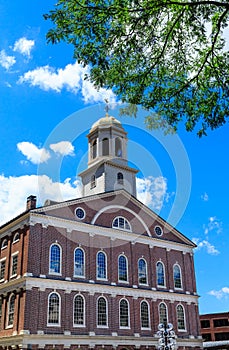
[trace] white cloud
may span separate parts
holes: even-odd
[[[46,149],[42,148],[38,148],[37,146],[30,142],[21,142],[17,144],[17,146],[18,150],[22,152],[23,156],[24,154],[28,160],[35,164],[37,164],[45,162],[50,158],[50,154]]]
[[[215,217],[209,217],[208,222],[208,224],[207,225],[203,224],[204,232],[207,236],[209,233],[209,232],[213,231],[217,233],[218,234],[222,232],[222,222],[220,221]]]
[[[167,179],[161,176],[155,178],[151,176],[150,176],[146,178],[136,178],[137,192],[137,198],[146,205],[151,207],[152,209],[156,210],[160,210],[162,207],[164,200],[166,196],[167,186]]]
[[[13,66],[16,62],[16,60],[14,56],[7,56],[6,52],[4,51],[6,50],[1,50],[0,53],[0,65],[7,70]]]
[[[49,146],[52,151],[56,153],[64,156],[69,155],[74,155],[74,146],[68,141],[62,141],[54,144],[50,144],[50,146]]]
[[[44,205],[43,200],[40,204],[41,198],[50,199],[57,201],[62,201],[74,198],[81,197],[81,182],[77,179],[71,184],[70,179],[66,179],[63,183],[59,182],[53,182],[48,176],[44,175],[40,176],[36,175],[26,175],[18,177],[5,177],[4,175],[0,175],[0,204],[1,208],[0,219],[0,224],[3,224],[24,211],[25,211],[26,207],[26,200],[28,196],[32,194],[38,196],[38,205]]]
[[[76,62],[75,64],[69,64],[63,69],[59,68],[57,70],[49,66],[45,66],[39,67],[34,70],[26,72],[23,76],[20,77],[18,82],[21,84],[26,82],[32,86],[37,86],[41,89],[47,91],[52,90],[58,92],[65,88],[69,91],[76,94],[82,92],[83,99],[85,103],[94,102],[104,102],[105,97],[109,99],[110,103],[115,103],[115,96],[111,90],[100,89],[99,92],[89,81],[84,79],[86,74],[90,73],[88,67],[84,67]]]
[[[34,40],[29,40],[24,37],[23,37],[19,39],[15,42],[13,49],[13,51],[16,51],[29,58],[31,53],[32,48],[33,48],[35,43]]]
[[[204,201],[208,201],[209,199],[209,197],[207,193],[205,191],[205,193],[201,195],[201,199]]]
[[[229,295],[229,287],[223,287],[223,288],[217,291],[215,290],[210,291],[208,294],[209,294],[216,297],[218,299],[227,298]]]
[[[198,238],[193,238],[192,240],[197,246],[196,250],[204,249],[206,250],[208,254],[213,255],[217,255],[221,253],[208,241],[206,240],[199,241],[201,240]]]

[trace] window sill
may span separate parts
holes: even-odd
[[[76,328],[85,328],[86,327],[84,323],[84,325],[81,325],[73,324],[73,327]]]
[[[59,324],[51,324],[47,323],[47,327],[61,327],[61,325]]]
[[[121,326],[118,328],[123,329],[129,330],[130,329],[129,325],[128,327]]]
[[[50,272],[49,270],[49,275],[60,276],[62,276],[62,273]]]
[[[110,326],[106,326],[104,325],[105,326],[99,325],[97,325],[97,328],[102,329],[108,329],[109,327]]]
[[[10,279],[17,277],[17,274],[14,274],[10,276]]]
[[[145,327],[141,327],[141,330],[144,331],[151,331],[151,328]]]
[[[12,329],[13,327],[13,325],[9,325],[4,328],[6,329]]]
[[[85,279],[87,277],[80,275],[73,275],[73,278],[78,278]]]

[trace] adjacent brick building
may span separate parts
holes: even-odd
[[[219,349],[229,349],[229,312],[225,312],[223,313],[217,313],[200,315],[201,329],[201,331],[204,342],[203,344],[204,348]]]
[[[81,173],[83,188],[83,197],[59,203],[48,200],[43,207],[36,208],[36,197],[28,196],[27,211],[0,227],[0,350],[9,348],[18,349],[80,349],[84,350],[93,349],[120,350],[129,349],[154,350],[157,346],[158,340],[156,334],[159,322],[172,322],[177,336],[177,348],[182,349],[198,349],[202,347],[198,310],[198,297],[196,289],[193,255],[194,244],[177,230],[136,199],[135,170],[127,165],[127,138],[126,133],[119,121],[107,115],[93,125],[88,136],[89,148],[89,156],[88,169]]]

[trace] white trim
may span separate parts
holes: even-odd
[[[13,239],[12,244],[16,243],[20,240],[20,236],[19,232],[16,232],[14,235]],[[18,237],[16,240],[15,237],[18,236]]]
[[[132,232],[132,228],[130,223],[125,217],[121,216],[117,216],[113,219],[112,224],[112,228],[118,230],[116,229],[130,232]],[[125,227],[126,223],[129,225],[130,229],[126,229],[124,226],[124,228],[120,228],[119,224],[119,220],[120,218],[124,220],[124,225]],[[118,220],[118,227],[114,226],[114,221],[117,220]]]
[[[183,287],[182,274],[181,266],[176,262],[173,266],[173,275],[174,289],[179,290],[183,290]],[[179,267],[180,275],[180,277],[181,287],[175,287],[174,271],[174,267],[177,266]]]
[[[143,299],[140,303],[140,322],[141,330],[149,330],[151,329],[151,325],[150,310],[148,301],[144,300]],[[141,310],[141,306],[144,301],[147,305],[148,311],[148,317],[149,327],[142,327],[142,319]]]
[[[83,220],[84,219],[86,215],[85,210],[81,207],[77,207],[75,210],[75,217],[79,220]],[[78,211],[79,209],[83,211],[83,215],[84,214],[82,218],[79,218],[76,213],[77,209]]]
[[[2,258],[0,260],[0,272],[1,270],[1,265],[4,260],[6,263],[6,257]],[[6,266],[5,267],[4,276],[1,280],[0,278],[0,283],[4,281],[5,280],[5,276]]]
[[[85,252],[83,248],[81,247],[76,247],[74,250],[74,266],[73,277],[80,278],[85,278]],[[76,275],[75,272],[75,254],[76,250],[81,250],[83,253],[83,275]]]
[[[176,306],[176,311],[177,327],[177,331],[180,332],[185,332],[187,331],[186,326],[186,319],[185,310],[184,306],[180,303]],[[183,311],[184,321],[184,327],[186,328],[182,329],[179,329],[178,326],[178,309],[177,311],[178,306],[181,306]]]
[[[122,209],[129,212],[134,215],[134,217],[138,219],[141,223],[145,229],[145,230],[148,234],[149,237],[151,237],[151,234],[147,226],[140,216],[137,213],[130,209],[124,206],[118,205],[111,205],[104,207],[99,210],[93,218],[91,222],[91,224],[94,224],[99,216],[104,212],[111,209]],[[127,230],[125,230],[123,231],[127,231]],[[129,229],[128,231],[129,232]]]
[[[119,301],[119,329],[128,329],[132,328],[130,326],[130,308],[129,301],[125,298],[121,298]],[[121,326],[120,324],[121,316],[120,307],[121,301],[123,301],[124,299],[127,303],[128,307],[128,326]]]
[[[78,328],[84,328],[85,326],[85,313],[86,307],[85,302],[85,298],[82,294],[78,293],[74,296],[73,301],[73,327]],[[74,323],[74,318],[75,304],[75,300],[77,296],[78,296],[82,297],[83,301],[83,322],[82,326],[81,324],[78,324]]]
[[[160,260],[156,262],[156,282],[157,288],[166,288],[166,278],[165,267],[164,263]],[[161,263],[163,267],[164,277],[164,285],[159,285],[158,282],[158,276],[157,267],[158,263]]]
[[[140,257],[137,262],[138,272],[138,284],[141,286],[148,286],[148,265],[146,259],[142,257]],[[139,280],[139,262],[140,260],[144,260],[146,265],[145,264],[146,268],[146,283],[140,283]]]
[[[48,298],[47,316],[47,326],[50,327],[60,327],[61,325],[61,297],[59,293],[55,291],[53,291],[49,293]],[[48,322],[49,318],[49,305],[50,297],[52,294],[56,294],[58,296],[59,300],[59,304],[58,317],[59,315],[58,319],[58,323],[50,323]]]
[[[98,297],[96,301],[96,324],[97,328],[109,328],[108,323],[108,302],[106,297],[102,295],[98,296]],[[105,300],[106,304],[106,325],[98,325],[98,305],[99,299],[100,299],[103,298]]]
[[[59,243],[55,242],[51,244],[49,248],[49,275],[54,275],[61,276],[62,274],[62,247]],[[50,270],[51,254],[51,249],[53,245],[54,247],[54,245],[58,246],[60,249],[60,272],[55,272]]]
[[[7,238],[3,239],[1,246],[1,250],[3,250],[7,248],[8,244],[8,240],[6,239]],[[5,243],[7,244],[3,246],[3,243]]]
[[[17,251],[11,254],[11,259],[10,274],[10,278],[13,278],[17,276],[17,272],[16,270],[16,273],[13,274],[13,259],[16,255],[17,257],[17,269],[18,271],[18,261],[19,251]]]
[[[99,280],[106,281],[108,280],[107,269],[107,255],[103,250],[99,250],[96,254],[96,279]],[[103,277],[98,277],[98,257],[99,253],[102,253],[105,257],[105,275],[104,279]]]
[[[129,268],[128,263],[128,259],[124,253],[120,254],[119,253],[118,260],[118,282],[121,283],[125,283],[129,284],[129,270],[128,272]],[[120,280],[119,275],[120,275],[119,272],[119,259],[121,256],[125,257],[126,261],[127,278],[127,280]]]
[[[167,304],[163,301],[161,302],[160,302],[158,306],[158,310],[159,322],[161,322],[160,317],[160,307],[162,304],[165,305],[166,309],[166,318],[168,323],[168,309]]]
[[[14,325],[15,309],[16,295],[13,293],[11,293],[7,303],[7,315],[6,326],[7,330],[9,328],[13,328]],[[10,326],[9,323],[9,317],[10,303],[13,296],[15,298],[14,303],[14,311],[13,322]]]

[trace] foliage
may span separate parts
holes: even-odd
[[[121,100],[130,104],[130,111],[133,105],[139,105],[153,113],[149,115],[148,124],[154,127],[155,121],[150,124],[150,118],[155,115],[162,116],[162,120],[168,122],[172,129],[176,129],[179,122],[184,121],[187,130],[191,131],[196,127],[199,136],[205,135],[208,128],[214,129],[224,124],[229,113],[229,55],[225,48],[225,41],[222,34],[224,29],[228,26],[229,10],[229,1],[191,0],[187,1],[179,0],[70,0],[59,0],[53,10],[43,16],[53,22],[54,26],[47,34],[48,42],[57,43],[62,40],[74,45],[74,56],[78,62],[91,67],[90,80],[98,87],[112,88]]]

